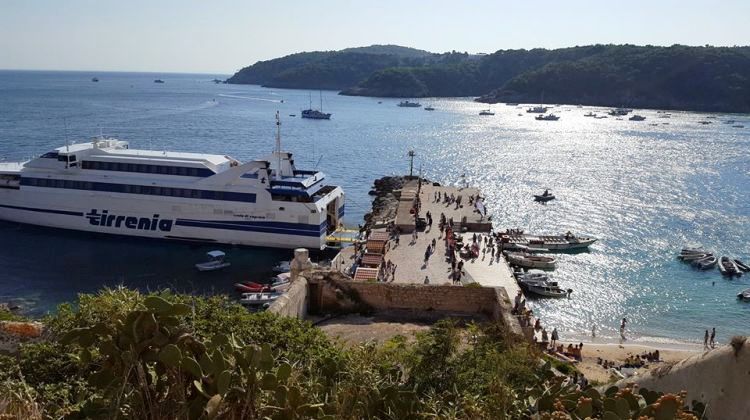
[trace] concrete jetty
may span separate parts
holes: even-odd
[[[383,264],[391,263],[396,265],[395,276],[385,272],[380,279],[388,282],[401,283],[423,284],[426,277],[431,285],[451,285],[451,267],[446,258],[446,246],[439,228],[438,223],[441,213],[453,221],[454,230],[466,238],[472,238],[474,234],[482,238],[479,258],[464,260],[462,283],[464,286],[475,282],[485,287],[503,287],[510,298],[515,296],[520,289],[503,255],[492,259],[489,248],[484,254],[484,237],[488,235],[492,228],[491,220],[469,204],[469,196],[480,197],[481,193],[478,189],[436,185],[416,179],[406,181],[400,190],[395,191],[398,200],[395,218],[391,220],[400,232],[398,243],[391,239],[385,247],[383,254]],[[334,262],[335,267],[345,272],[354,262],[354,248],[348,248],[343,250]],[[424,231],[418,231],[413,211],[417,197],[420,203],[419,217],[423,218],[429,212],[434,220],[433,225],[426,227]],[[456,197],[462,196],[460,205],[444,203],[442,198],[445,194]],[[435,249],[427,262],[424,262],[425,250],[435,240]],[[387,230],[383,227],[370,230],[371,237],[380,235]],[[417,229],[417,238],[414,242],[412,233]],[[439,201],[433,198],[440,194]]]

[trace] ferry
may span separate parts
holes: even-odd
[[[264,158],[243,163],[225,155],[174,152],[131,149],[127,141],[101,136],[90,142],[63,146],[28,161],[13,163],[0,163],[0,220],[56,228],[108,234],[182,241],[282,248],[324,249],[327,237],[339,226],[345,210],[343,188],[326,184],[324,172],[296,170],[292,153],[281,151],[280,136],[277,131],[276,150]]]

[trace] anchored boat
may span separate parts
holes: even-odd
[[[539,256],[521,253],[505,253],[510,264],[525,268],[554,269],[556,265],[556,258],[545,256]]]
[[[571,250],[587,248],[597,240],[595,238],[578,236],[569,232],[564,235],[533,235],[520,233],[508,233],[501,235],[501,242],[510,244],[512,246],[520,245],[532,248],[539,248],[554,251]]]
[[[210,259],[206,262],[195,264],[195,267],[200,271],[216,271],[228,267],[232,264],[226,261],[225,260],[225,252],[217,250],[207,252],[207,255]]]

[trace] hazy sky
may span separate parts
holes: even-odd
[[[750,45],[750,0],[692,1],[627,0],[487,1],[394,1],[388,0],[346,1],[308,0],[304,1],[146,0],[0,0],[0,69],[120,70],[129,71],[231,73],[254,62],[301,51],[329,50],[374,44],[397,44],[438,52],[453,50],[475,52],[492,52],[499,49],[544,47],[549,48],[599,43],[718,45]]]

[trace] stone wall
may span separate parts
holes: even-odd
[[[522,334],[518,321],[511,314],[510,300],[503,288],[443,286],[436,285],[402,284],[367,282],[355,282],[340,273],[319,271],[308,274],[310,285],[310,310],[321,312],[354,312],[371,311],[376,312],[407,311],[417,316],[424,315],[435,317],[466,316],[499,321],[510,327],[512,331]]]
[[[308,305],[308,295],[309,287],[306,278],[299,276],[292,284],[286,293],[280,297],[270,305],[267,311],[283,316],[300,318],[302,319],[306,317]]]

